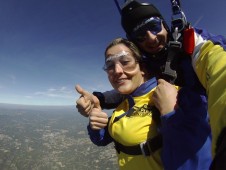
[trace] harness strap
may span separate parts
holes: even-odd
[[[155,152],[162,147],[162,135],[160,134],[140,144],[131,146],[126,146],[119,143],[115,141],[114,140],[115,146],[115,148],[119,155],[120,151],[121,152],[125,153],[129,155],[138,155],[149,156],[153,154]]]
[[[168,48],[168,51],[167,58],[164,70],[162,73],[164,79],[172,84],[174,84],[176,79],[177,79],[177,71],[176,73],[177,68],[175,67],[178,67],[177,63],[180,57],[181,49],[179,46],[175,46],[170,44]]]
[[[128,101],[129,106],[129,110],[122,114],[116,117],[115,118],[113,122],[114,124],[116,122],[126,115],[132,112],[133,114],[134,110],[132,107],[135,105],[133,104],[135,104],[133,99],[132,96],[128,95],[126,95],[126,97]]]
[[[174,84],[176,79],[177,79],[177,71],[176,73],[177,67],[177,62],[180,56],[182,47],[182,34],[187,25],[187,21],[185,16],[180,6],[180,0],[171,0],[172,7],[172,11],[173,15],[172,16],[171,29],[172,39],[169,41],[168,46],[168,53],[164,71],[162,73],[165,79],[172,84]]]

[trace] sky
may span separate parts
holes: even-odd
[[[102,69],[104,62],[104,51],[109,42],[115,38],[120,37],[126,37],[120,25],[120,15],[116,6],[113,0],[11,0],[0,0],[0,103],[39,105],[74,105],[76,99],[80,96],[75,90],[75,85],[78,84],[89,92],[98,91],[104,91],[112,89],[106,74]],[[197,27],[205,28],[210,32],[214,34],[220,34],[226,36],[226,20],[225,16],[226,0],[181,0],[181,4],[188,21]],[[153,3],[161,12],[168,24],[170,24],[171,12],[170,0],[147,0],[142,2],[146,2]],[[119,0],[120,6],[124,0]]]

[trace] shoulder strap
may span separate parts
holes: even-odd
[[[177,68],[173,68],[173,67],[177,67],[178,61],[181,56],[179,55],[182,55],[183,45],[182,40],[183,42],[183,36],[184,30],[188,28],[189,26],[184,13],[181,8],[180,0],[169,0],[171,1],[172,9],[172,13],[171,30],[171,34],[173,34],[169,37],[172,37],[169,42],[168,45],[168,52],[167,59],[163,73],[164,78],[171,83],[174,84],[176,79],[177,79]]]

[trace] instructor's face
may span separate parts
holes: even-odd
[[[164,48],[167,42],[167,32],[162,23],[162,30],[158,33],[155,35],[150,31],[146,31],[145,37],[143,41],[137,43],[140,48],[141,49],[145,52],[149,54],[155,54],[159,52],[162,48]]]

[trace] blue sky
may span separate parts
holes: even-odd
[[[104,58],[103,54],[106,46],[111,40],[117,37],[126,37],[120,25],[120,16],[115,5],[113,0],[88,0],[84,1],[80,0],[0,0],[0,103],[30,104],[33,105],[73,105],[79,96],[74,89],[75,84],[79,84],[86,89],[91,92],[95,90],[102,91],[111,89],[105,73],[102,69]],[[181,0],[182,6],[188,20],[196,26],[204,28],[215,34],[221,34],[226,36],[226,21],[224,13],[226,6],[226,0],[211,1],[209,0]],[[160,10],[169,24],[171,14],[170,1],[147,0],[147,2],[155,4]]]

